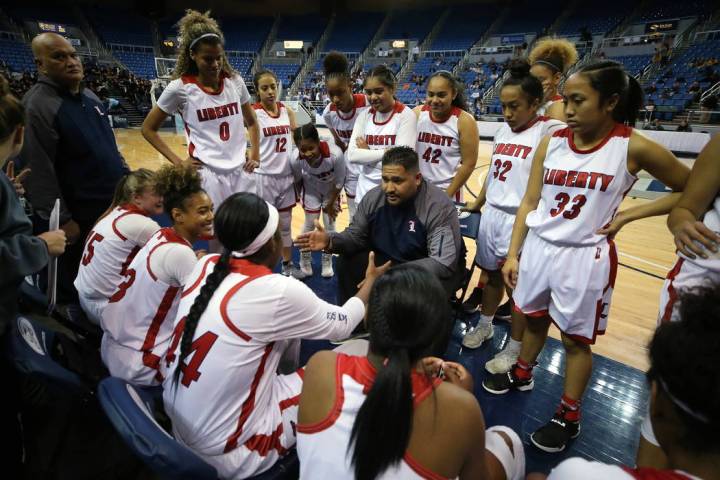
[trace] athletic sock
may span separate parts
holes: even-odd
[[[513,371],[513,375],[517,378],[521,380],[529,380],[532,376],[532,371],[534,367],[534,364],[530,364],[524,361],[518,357],[515,367]]]
[[[564,419],[568,421],[575,422],[580,421],[580,400],[574,400],[570,398],[564,394],[561,398],[560,406],[558,408],[558,413],[562,414]]]
[[[480,326],[481,325],[487,325],[491,324],[494,317],[494,315],[483,315],[481,314],[477,324],[476,328]]]

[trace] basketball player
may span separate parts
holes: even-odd
[[[269,70],[259,70],[254,77],[254,83],[259,101],[253,105],[257,117],[260,142],[260,165],[257,169],[257,195],[278,209],[280,216],[280,225],[283,242],[282,274],[288,276],[302,276],[296,266],[292,264],[291,248],[292,244],[291,229],[292,209],[296,202],[296,196],[291,161],[294,146],[292,132],[296,127],[295,113],[278,100],[280,94],[277,76]]]
[[[77,276],[74,284],[79,294],[80,304],[88,319],[100,326],[102,313],[110,298],[124,280],[129,266],[136,254],[161,227],[149,216],[162,214],[163,210],[162,196],[157,193],[155,173],[147,169],[139,169],[124,176],[117,185],[112,205],[107,214],[98,221],[87,237]]]
[[[215,225],[217,237],[224,247],[222,255],[211,255],[198,262],[182,298],[170,347],[163,362],[168,368],[163,397],[165,408],[172,421],[174,437],[214,467],[222,479],[244,479],[267,470],[294,445],[298,403],[303,379],[303,369],[285,376],[276,373],[282,355],[295,339],[341,339],[347,337],[364,316],[370,290],[375,280],[390,266],[375,267],[372,253],[363,288],[341,307],[321,301],[303,282],[271,272],[280,258],[283,247],[279,226],[279,213],[274,207],[253,194],[241,193],[229,197],[218,209]]]
[[[538,41],[531,51],[528,58],[531,65],[531,73],[541,81],[544,93],[543,103],[538,110],[538,114],[563,121],[567,120],[564,111],[563,98],[559,91],[560,84],[569,68],[577,62],[578,54],[574,44],[565,39],[553,38],[545,38]]]
[[[525,193],[533,159],[540,141],[545,135],[565,127],[565,123],[537,115],[537,111],[543,98],[543,90],[540,81],[530,73],[530,66],[524,59],[511,62],[509,69],[510,75],[504,82],[500,92],[500,97],[505,123],[495,136],[489,171],[482,189],[474,203],[468,206],[469,211],[478,211],[482,205],[486,204],[481,220],[477,237],[476,263],[489,275],[483,290],[481,315],[477,325],[466,333],[462,343],[466,348],[476,348],[493,336],[492,322],[505,290],[501,272],[510,244],[515,215]],[[518,356],[526,322],[523,313],[513,310],[510,337],[504,349],[485,365],[490,373],[505,373],[514,364]],[[508,291],[509,298],[513,292]]]
[[[679,307],[678,296],[679,292],[710,282],[720,285],[720,256],[717,251],[720,240],[720,136],[714,136],[695,160],[688,182],[678,203],[669,215],[668,226],[674,236],[679,258],[673,269],[669,272],[661,293],[659,316],[659,323],[679,321]],[[638,466],[654,466],[659,468],[667,465],[667,461],[653,432],[649,414],[644,420],[641,430],[642,435],[637,460]]]
[[[356,209],[356,188],[361,166],[349,162],[347,156],[348,146],[356,120],[363,111],[370,108],[369,103],[364,94],[352,94],[352,80],[350,76],[348,60],[341,52],[329,52],[323,62],[326,89],[330,102],[323,111],[323,118],[334,138],[336,145],[341,149],[346,166],[346,176],[344,188],[347,199],[350,223],[351,223]]]
[[[417,117],[417,137],[416,150],[419,156],[421,173],[427,181],[446,191],[449,197],[458,203],[463,201],[463,187],[475,168],[478,154],[479,136],[476,120],[465,110],[467,106],[463,91],[463,85],[448,71],[437,71],[429,78],[425,105],[415,107],[414,112]]]
[[[359,204],[365,194],[373,188],[380,185],[381,177],[381,160],[385,151],[394,146],[407,146],[414,149],[416,145],[417,119],[413,112],[403,104],[395,99],[396,77],[386,65],[378,65],[369,72],[364,83],[365,92],[368,97],[371,108],[360,113],[354,126],[347,153],[350,162],[361,166],[356,192],[356,203]]]
[[[179,113],[184,121],[188,148],[188,160],[200,169],[203,186],[214,205],[218,205],[230,194],[241,191],[255,191],[255,179],[252,173],[258,164],[259,156],[256,118],[244,79],[229,65],[224,49],[224,36],[214,19],[205,14],[190,9],[179,22],[180,53],[172,79],[143,123],[142,132],[147,141],[158,151],[176,166],[184,160],[174,153],[158,133],[167,117]],[[246,123],[250,137],[251,147],[246,159],[247,141],[245,131]],[[211,241],[211,250],[217,249],[217,245]]]
[[[605,330],[617,268],[617,254],[613,240],[615,233],[628,221],[669,212],[680,196],[675,193],[616,214],[619,205],[636,180],[637,174],[642,168],[675,191],[682,191],[690,171],[667,150],[622,123],[633,124],[642,105],[641,86],[615,62],[605,61],[585,66],[569,78],[564,87],[565,110],[569,126],[542,140],[534,157],[527,189],[516,215],[511,242],[502,272],[506,284],[513,289],[514,304],[528,319],[518,360],[508,373],[492,375],[483,382],[483,387],[491,393],[500,394],[513,390],[527,391],[533,388],[532,370],[546,339],[551,321],[560,329],[567,361],[563,394],[559,407],[552,420],[531,435],[532,443],[546,452],[559,452],[580,433],[580,402],[592,370],[592,353],[590,347]],[[522,246],[522,259],[518,258]]]
[[[371,293],[367,321],[370,334],[369,350],[365,356],[352,356],[324,350],[315,354],[306,367],[298,418],[298,453],[301,479],[409,479],[432,478],[489,479],[524,479],[524,450],[520,438],[508,427],[494,427],[486,430],[479,404],[473,394],[472,376],[460,365],[427,356],[445,349],[447,338],[446,320],[450,314],[445,290],[435,276],[418,266],[405,264],[393,267],[378,280]]]
[[[720,287],[716,283],[700,287],[694,287],[680,294],[681,303],[677,312],[678,321],[661,323],[649,346],[650,368],[647,375],[650,386],[650,417],[659,442],[669,461],[668,465],[660,469],[644,467],[630,468],[573,458],[561,463],[547,475],[547,480],[572,480],[580,478],[586,480],[720,480],[720,436],[720,412],[717,407],[720,402],[720,378],[716,366],[720,360]],[[545,480],[545,475],[533,474],[528,476],[528,480]]]
[[[305,221],[302,233],[313,231],[322,211],[324,230],[328,232],[335,232],[335,220],[340,210],[340,192],[344,185],[346,176],[345,163],[341,150],[335,146],[320,140],[318,132],[314,125],[308,123],[294,130],[293,135],[296,147],[293,160],[293,164],[300,173],[302,181],[302,203],[305,214]],[[303,278],[312,275],[311,251],[301,252],[300,270]],[[321,275],[327,279],[333,276],[332,254],[323,252],[321,261],[322,269]]]
[[[173,327],[173,321],[180,299],[180,294],[198,260],[191,245],[203,236],[212,235],[213,206],[209,196],[201,189],[201,180],[193,165],[185,163],[179,166],[165,166],[157,174],[157,189],[163,196],[165,208],[172,221],[172,227],[159,229],[136,255],[125,271],[124,280],[117,286],[102,314],[101,326],[104,332],[101,347],[102,358],[111,375],[138,385],[156,385],[162,381],[160,358],[166,352]]]

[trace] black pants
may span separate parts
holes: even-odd
[[[364,279],[368,264],[368,251],[362,251],[352,254],[340,255],[337,262],[338,296],[337,301],[338,305],[342,305],[349,299],[356,294],[358,290],[357,285]],[[464,251],[463,249],[462,262],[458,262],[459,268],[454,272],[452,276],[445,278],[439,278],[450,299],[460,287],[464,276]],[[376,265],[382,265],[389,259],[376,251],[375,257]]]

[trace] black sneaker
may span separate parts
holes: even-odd
[[[565,419],[562,411],[556,413],[548,423],[531,434],[530,438],[532,443],[538,448],[546,452],[555,453],[563,451],[566,447],[569,440],[576,438],[580,432],[580,421],[569,421]]]
[[[510,320],[511,316],[512,308],[513,304],[511,299],[507,299],[509,300],[500,306],[499,306],[495,314],[495,319],[502,320],[506,321]]]
[[[493,394],[505,394],[511,390],[526,391],[532,390],[534,386],[533,376],[526,380],[522,380],[513,374],[516,365],[513,365],[508,373],[494,374],[487,377],[482,383],[483,388],[487,391]]]
[[[465,301],[462,305],[463,310],[469,313],[471,313],[477,310],[482,301],[482,297],[483,289],[479,287],[475,287],[472,292],[470,296]]]

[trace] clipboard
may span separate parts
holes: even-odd
[[[48,267],[48,285],[46,294],[48,301],[48,315],[54,311],[56,305],[57,287],[57,268],[58,260],[57,256],[50,259]],[[60,208],[60,199],[58,198],[55,203],[50,215],[49,224],[49,231],[53,231],[59,229]]]

